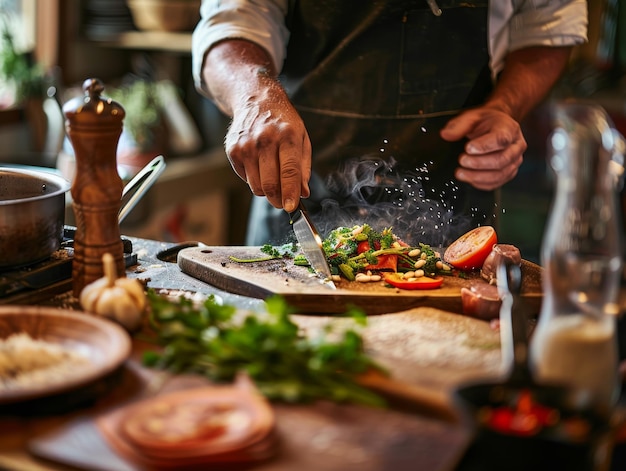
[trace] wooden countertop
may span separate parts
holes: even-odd
[[[485,322],[428,307],[419,307],[406,311],[370,317],[364,336],[367,350],[391,372],[392,382],[381,389],[390,399],[390,409],[376,409],[353,405],[341,405],[324,402],[308,405],[272,404],[276,416],[279,445],[275,457],[251,468],[260,471],[317,470],[454,470],[464,469],[462,459],[472,440],[473,431],[454,418],[457,411],[451,399],[454,388],[464,381],[498,376],[500,369],[499,335]],[[206,380],[188,376],[172,377],[141,366],[141,353],[150,346],[134,337],[132,355],[117,372],[73,393],[0,409],[0,469],[39,471],[71,470],[72,459],[78,469],[116,471],[137,470],[112,452],[94,425],[94,419],[125,403],[151,395],[204,384]],[[220,291],[181,272],[176,264],[162,256],[173,245],[160,242],[132,239],[139,263],[128,270],[127,275],[145,280],[149,287],[171,293],[213,294],[242,309],[259,310],[263,301]],[[328,322],[342,321],[330,317],[295,315],[294,320],[311,333]],[[69,292],[60,294],[42,304],[73,309],[78,305]],[[442,411],[453,411],[452,417]]]

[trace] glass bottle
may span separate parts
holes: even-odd
[[[552,153],[550,163],[556,174],[556,190],[541,247],[541,261],[543,268],[543,301],[539,319],[530,346],[530,365],[537,381],[557,382],[570,386],[576,407],[590,407],[602,414],[608,414],[617,400],[619,392],[616,322],[622,263],[622,227],[616,199],[624,170],[624,139],[613,127],[608,115],[600,106],[575,102],[559,103],[554,107],[555,127],[549,141]]]

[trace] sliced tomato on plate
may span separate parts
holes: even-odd
[[[395,254],[389,254],[385,255],[381,255],[377,256],[377,264],[370,264],[365,267],[368,270],[387,271],[391,271],[395,272],[397,270],[398,260],[398,256]]]
[[[415,290],[436,289],[443,285],[443,276],[431,277],[424,276],[412,279],[404,279],[400,273],[391,273],[384,275],[384,279],[388,284],[397,288],[411,290]]]
[[[469,271],[481,268],[485,260],[490,253],[493,247],[497,242],[497,235],[495,229],[490,226],[480,226],[462,235],[449,246],[445,251],[443,257],[445,261],[457,269]]]

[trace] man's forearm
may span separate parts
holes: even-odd
[[[503,111],[511,116],[519,122],[536,106],[542,101],[561,76],[568,63],[572,47],[531,47],[512,52],[506,57],[506,65],[499,78],[494,91],[484,105]]]
[[[277,73],[269,56],[264,49],[251,42],[244,40],[232,39],[218,43],[207,53],[202,70],[203,78],[209,91],[218,107],[226,114],[232,117],[238,102],[247,101],[253,98],[267,86],[277,84],[276,77]]]

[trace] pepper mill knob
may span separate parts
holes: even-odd
[[[83,86],[84,96],[72,99],[63,106],[63,111],[66,118],[66,131],[74,150],[76,162],[76,171],[71,188],[76,225],[72,271],[73,293],[78,297],[84,286],[104,276],[101,257],[108,252],[114,257],[118,274],[125,274],[124,254],[118,219],[123,189],[123,182],[117,171],[117,146],[122,131],[125,112],[122,106],[111,100],[100,97],[105,87],[99,79],[91,78],[84,81]]]

